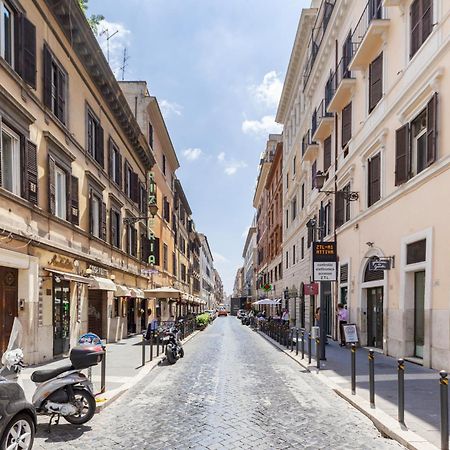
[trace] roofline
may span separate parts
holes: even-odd
[[[176,189],[179,193],[181,199],[189,216],[192,215],[192,211],[190,207],[189,203],[182,187],[181,182],[177,177],[175,180],[175,187]]]
[[[244,245],[244,247],[242,257],[245,258],[245,255],[249,244],[251,240],[253,234],[256,233],[256,227],[250,227],[247,234],[246,241]]]

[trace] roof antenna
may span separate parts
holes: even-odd
[[[123,62],[121,67],[120,70],[122,70],[122,81],[124,81],[125,75],[125,71],[129,57],[127,54],[127,49],[125,46],[123,54]]]
[[[110,51],[109,40],[120,31],[118,30],[117,30],[113,33],[110,36],[109,31],[109,30],[110,29],[106,28],[100,33],[100,36],[106,34],[107,52],[107,60],[109,65],[110,63]]]

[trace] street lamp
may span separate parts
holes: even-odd
[[[158,211],[158,207],[156,203],[149,205],[149,209],[151,216],[151,217],[147,216],[133,217],[127,217],[123,218],[123,221],[124,225],[131,225],[136,223],[140,221],[141,220],[147,220],[150,218],[154,218]]]
[[[318,171],[315,176],[314,186],[319,190],[317,191],[325,193],[328,195],[333,194],[331,195],[341,194],[345,200],[350,201],[355,201],[359,199],[359,193],[354,191],[340,190],[334,191],[322,190],[323,187],[326,180],[326,176],[322,171]]]

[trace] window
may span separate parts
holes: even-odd
[[[323,172],[326,173],[330,167],[331,165],[331,136],[330,136],[324,140],[324,165]]]
[[[342,131],[341,129],[342,137],[342,148],[345,148],[350,140],[352,136],[352,103],[350,102],[342,111]]]
[[[289,254],[287,250],[286,253],[286,260],[285,258],[286,262],[286,269],[290,268],[289,267]]]
[[[290,189],[289,188],[289,171],[286,175],[286,190]]]
[[[293,161],[293,174],[295,177],[296,171],[296,156],[294,156]]]
[[[139,179],[138,174],[133,171],[128,161],[125,161],[125,166],[124,170],[125,174],[124,179],[124,191],[128,198],[134,202],[134,203],[139,204],[140,198],[140,194]]]
[[[114,142],[110,137],[109,144],[109,173],[110,179],[114,182],[120,187],[122,187],[122,157],[118,148]]]
[[[111,208],[110,213],[110,242],[114,247],[119,248],[121,247],[120,239],[121,231],[121,218],[120,211],[114,208]]]
[[[436,158],[437,110],[437,94],[435,93],[428,103],[426,107],[414,118],[410,124],[406,124],[396,131],[396,158],[395,181],[396,186],[403,184],[411,178],[421,172],[435,162]]]
[[[166,157],[163,153],[162,158],[162,170],[164,175],[166,175]]]
[[[411,42],[410,57],[412,58],[417,51],[432,32],[433,24],[433,0],[414,0],[410,7],[411,27],[410,36]]]
[[[170,205],[168,201],[166,195],[163,200],[163,217],[165,221],[170,222]]]
[[[127,227],[126,232],[127,242],[127,252],[130,256],[137,257],[137,231],[133,224],[128,224]]]
[[[45,44],[44,49],[44,103],[51,111],[62,123],[66,124],[66,110],[67,88],[67,74],[63,68],[50,51],[49,47]]]
[[[16,195],[21,195],[21,162],[20,137],[15,133],[4,125],[1,127],[1,138],[0,142],[1,156],[1,181],[2,187]]]
[[[102,194],[91,188],[89,198],[89,211],[90,231],[91,235],[103,240],[106,240],[106,204],[102,200]]]
[[[301,208],[303,209],[305,205],[305,187],[304,182],[301,187]]]
[[[14,63],[14,24],[15,20],[13,11],[4,1],[0,1],[0,11],[1,15],[0,32],[0,53],[1,57],[5,59],[11,67]]]
[[[297,198],[296,196],[292,199],[291,204],[291,215],[292,221],[294,221],[297,215]]]
[[[304,254],[304,237],[302,237],[301,240],[301,259],[303,260],[305,255]]]
[[[315,181],[317,170],[317,161],[314,161],[311,168],[311,188],[314,189],[315,187]]]
[[[331,225],[332,221],[330,220],[332,219],[331,214],[331,201],[324,206],[323,211],[324,216],[323,218],[324,230],[323,228],[324,237],[329,235],[331,232]]]
[[[379,152],[378,154],[369,159],[368,164],[368,204],[369,208],[381,198],[381,163],[380,165],[381,157]]]
[[[100,125],[99,121],[89,109],[87,115],[87,151],[90,156],[94,159],[103,167],[104,165],[104,152],[103,129]]]
[[[163,246],[163,269],[166,271],[168,271],[168,248],[167,244],[164,243]]]
[[[290,210],[286,209],[286,228],[288,228],[289,224],[289,211]]]
[[[292,256],[292,264],[295,265],[296,261],[296,245],[293,245]]]
[[[180,267],[181,276],[181,280],[184,282],[186,282],[186,266],[183,264],[181,264]]]
[[[350,184],[347,184],[342,190],[338,190],[336,194],[335,227],[336,225],[336,229],[345,223],[350,220],[350,200],[348,200],[348,196],[350,192]]]
[[[148,140],[150,147],[154,148],[153,147],[153,127],[151,123],[149,123],[148,126]]]
[[[67,193],[67,175],[63,170],[56,166],[55,173],[55,215],[61,219],[66,220],[67,216],[67,207],[66,203]]]
[[[310,248],[312,243],[314,240],[314,235],[315,231],[314,227],[309,227],[308,226],[307,231],[308,229],[307,234],[308,232],[307,236],[308,240],[307,241],[307,247]],[[316,220],[316,217],[312,218],[315,220]]]
[[[369,65],[369,113],[372,111],[381,99],[383,94],[382,76],[383,68],[383,52]]]

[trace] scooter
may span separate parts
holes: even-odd
[[[172,365],[176,363],[178,359],[183,358],[184,356],[184,350],[180,339],[181,333],[178,327],[175,324],[169,328],[165,330],[163,338],[163,345],[165,345],[165,355],[168,363]]]

